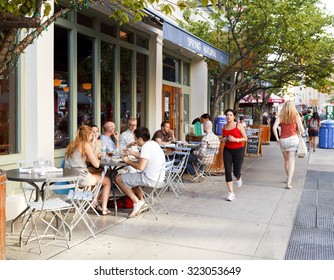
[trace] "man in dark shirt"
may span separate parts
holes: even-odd
[[[168,121],[163,121],[161,124],[161,129],[155,132],[152,138],[152,140],[156,141],[158,144],[163,145],[169,144],[176,141],[173,130],[170,129],[170,122]]]

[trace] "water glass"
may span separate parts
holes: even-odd
[[[32,173],[38,173],[40,168],[40,162],[38,161],[33,161],[33,164]]]
[[[51,161],[50,160],[46,160],[44,164],[46,172],[47,172],[52,170],[52,166],[53,166]]]

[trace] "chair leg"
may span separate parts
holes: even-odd
[[[159,212],[164,211],[168,214],[168,211],[159,195],[159,194],[156,189],[154,189],[149,193],[148,193],[144,190],[141,188],[144,198],[149,207],[153,213],[157,221]],[[155,204],[159,205],[163,208],[156,210],[154,206]]]

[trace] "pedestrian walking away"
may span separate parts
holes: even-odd
[[[321,125],[320,118],[318,112],[314,112],[312,117],[308,119],[308,133],[309,137],[308,146],[308,150],[309,152],[312,144],[314,153],[316,150],[318,139],[319,129]]]
[[[228,190],[228,195],[226,199],[228,201],[232,201],[235,199],[235,195],[233,187],[232,170],[233,166],[233,173],[237,180],[235,185],[240,188],[242,186],[241,171],[242,166],[244,159],[244,144],[247,140],[246,132],[242,124],[237,122],[235,119],[236,112],[231,109],[227,109],[224,113],[226,117],[227,123],[226,125],[222,127],[222,142],[225,142],[223,156],[225,171],[225,178]]]
[[[287,177],[286,188],[291,190],[292,186],[292,180],[295,168],[295,164],[296,152],[298,148],[299,143],[299,139],[298,134],[304,134],[304,128],[301,119],[297,110],[295,106],[291,101],[287,101],[283,106],[283,107],[273,126],[273,132],[277,141],[277,143],[280,147],[283,155],[284,161],[284,166]],[[277,129],[280,124],[281,126],[281,132],[280,139],[277,133]]]

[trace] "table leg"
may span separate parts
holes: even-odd
[[[111,188],[113,197],[114,207],[115,211],[114,216],[117,216],[117,204],[115,192],[115,178],[117,174],[118,168],[117,170],[117,166],[110,166],[110,172]]]

